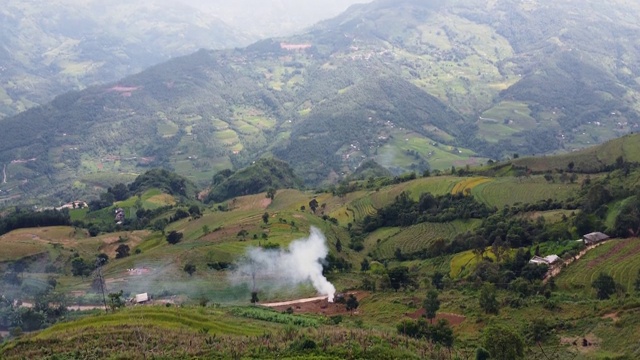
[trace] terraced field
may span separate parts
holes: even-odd
[[[368,215],[372,215],[376,213],[376,209],[373,205],[371,197],[364,197],[351,203],[350,207],[353,211],[355,215],[355,219],[358,220],[364,219],[363,218]]]
[[[592,282],[601,272],[606,273],[614,277],[615,281],[623,285],[627,291],[633,291],[633,285],[636,280],[640,266],[640,239],[636,239],[616,240],[612,240],[590,251],[584,256],[567,267],[561,273],[556,279],[556,283],[560,289],[571,292],[584,294],[585,296],[594,294],[594,290],[591,287]]]
[[[451,191],[451,194],[463,193],[469,189],[468,191],[472,191],[476,186],[492,181],[491,179],[484,177],[474,177],[472,178],[468,178],[461,181],[457,183]]]
[[[372,204],[376,208],[380,208],[394,201],[395,197],[404,191],[409,192],[411,197],[417,200],[422,193],[427,192],[431,193],[434,195],[443,195],[451,192],[456,183],[460,181],[460,177],[444,176],[439,176],[437,177],[430,177],[418,179],[386,188],[374,193],[370,195]]]
[[[49,227],[22,229],[15,230],[0,237],[0,247],[4,250],[0,252],[0,261],[4,261],[51,252],[53,256],[63,249],[75,249],[80,255],[89,254],[94,255],[97,251],[106,253],[111,257],[115,256],[115,249],[118,244],[118,240],[120,236],[128,239],[127,243],[132,247],[141,242],[145,237],[149,235],[149,231],[121,232],[107,234],[89,238],[85,231],[76,229],[72,227],[57,226],[59,227]]]
[[[99,358],[110,357],[110,349],[119,349],[123,358],[138,358],[140,353],[153,354],[162,346],[163,357],[172,354],[169,358],[191,358],[206,349],[213,351],[211,344],[204,343],[206,338],[213,336],[221,343],[226,336],[257,336],[265,332],[280,329],[281,325],[269,322],[252,320],[232,315],[226,311],[209,308],[187,308],[156,306],[143,306],[124,309],[115,313],[90,316],[73,322],[62,323],[35,334],[27,335],[29,343],[16,342],[2,348],[3,358],[49,358],[51,354],[51,344],[56,344],[56,353],[71,358]]]
[[[494,181],[482,183],[477,186],[472,190],[472,194],[480,201],[490,206],[495,206],[500,208],[506,205],[512,205],[516,203],[535,203],[540,200],[553,199],[563,200],[575,195],[580,188],[580,184],[560,183],[549,183],[541,176],[532,176],[527,178],[515,178],[511,177],[503,178],[496,178]]]
[[[397,247],[404,254],[411,254],[425,249],[435,240],[441,238],[448,240],[458,234],[463,233],[476,227],[480,224],[480,221],[474,220],[470,221],[457,221],[446,223],[424,223],[409,227],[381,241],[375,253],[381,258],[393,258]]]

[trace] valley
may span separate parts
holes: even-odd
[[[0,327],[11,340],[0,345],[0,354],[8,359],[29,356],[46,358],[54,348],[57,355],[79,358],[103,357],[105,351],[127,357],[162,356],[190,358],[218,353],[222,358],[296,356],[396,358],[400,352],[408,359],[452,353],[469,358],[484,350],[497,355],[488,339],[501,329],[509,334],[515,358],[528,358],[593,359],[605,356],[624,358],[637,351],[635,344],[624,340],[640,328],[637,320],[638,233],[637,187],[640,177],[639,163],[623,160],[637,155],[622,144],[636,143],[638,135],[630,135],[581,152],[546,158],[547,169],[535,158],[523,158],[428,176],[374,177],[342,183],[337,187],[315,190],[254,188],[255,194],[225,196],[219,189],[220,200],[205,204],[192,199],[197,190],[189,181],[167,171],[151,170],[127,186],[115,186],[86,207],[72,206],[58,214],[43,212],[31,221],[28,212],[3,218],[0,265],[5,271],[3,301],[0,306]],[[280,174],[287,166],[276,161],[264,161],[237,173],[217,174],[214,188],[230,191],[247,176],[263,180],[264,188],[271,186],[264,173]],[[308,276],[295,275],[315,268],[314,260],[295,263],[299,249],[312,249],[315,235],[324,260]],[[574,167],[565,179],[566,164],[597,155],[603,170]],[[578,238],[591,231],[604,231],[614,238],[587,248]],[[558,255],[564,265],[545,266],[528,264],[532,256]],[[425,294],[436,293],[439,303],[433,323],[428,321]],[[604,273],[616,286],[603,298],[594,283]],[[337,291],[328,294],[313,280],[317,270]],[[24,334],[18,334],[5,314],[21,314]],[[138,294],[148,294],[152,300],[144,306],[128,302]],[[102,276],[109,309],[105,314],[99,284]],[[27,322],[28,316],[44,316],[51,324]],[[122,209],[123,223],[115,225],[114,209]],[[105,334],[114,334],[128,345],[120,347]],[[536,164],[536,171],[522,173],[523,164]],[[91,258],[107,259],[97,271]],[[8,299],[21,299],[24,307],[13,307]],[[26,220],[48,225],[32,228]],[[65,304],[65,311],[50,307]],[[110,204],[108,193],[117,200]]]
[[[9,0],[0,10],[0,359],[454,359],[541,360],[634,359],[640,357],[640,162],[640,5],[626,1],[479,0],[327,0],[320,9],[310,1],[126,1],[65,0],[24,2]]]

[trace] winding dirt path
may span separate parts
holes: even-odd
[[[589,251],[599,246],[611,241],[613,240],[606,240],[587,247],[574,257],[570,259],[566,260],[562,263],[551,268],[544,279],[543,278],[543,283],[547,283],[550,278],[555,277],[560,274],[563,268],[569,265],[582,257]]]
[[[324,300],[328,299],[328,296],[319,296],[321,297],[308,298],[295,300],[291,301],[272,303],[268,303],[260,304],[260,305],[268,307],[276,307],[285,306],[303,303],[311,302],[320,300]]]

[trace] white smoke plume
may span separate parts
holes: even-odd
[[[268,286],[283,288],[310,282],[320,295],[327,295],[330,302],[332,302],[336,291],[335,287],[322,275],[322,262],[328,254],[329,250],[326,244],[326,238],[318,228],[311,227],[310,237],[296,240],[289,245],[288,250],[253,248],[248,250],[246,258],[241,261],[236,270],[231,274],[232,282],[248,282],[253,291],[257,291],[261,284],[262,279]]]

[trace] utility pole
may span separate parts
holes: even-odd
[[[99,257],[97,257],[96,262],[96,275],[98,278],[102,295],[103,296],[103,300],[105,311],[106,312],[108,312],[108,310],[105,293],[105,285],[104,279],[102,273],[102,266],[104,261]]]

